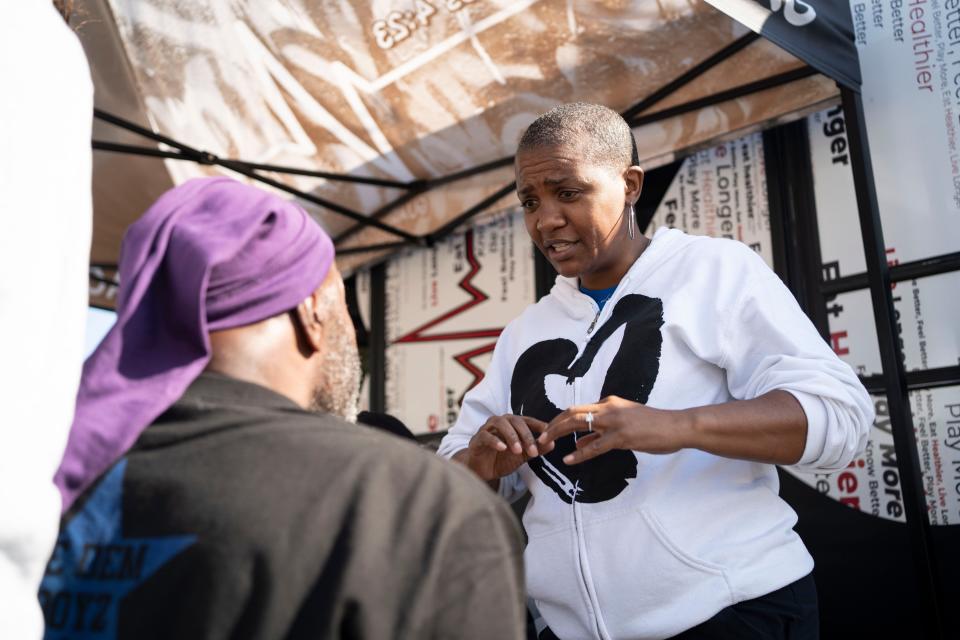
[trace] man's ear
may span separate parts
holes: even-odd
[[[320,310],[319,288],[300,303],[295,311],[302,334],[301,339],[304,344],[300,345],[307,348],[311,354],[322,349],[324,336],[324,325]]]
[[[642,168],[638,166],[630,166],[624,174],[625,188],[625,196],[628,203],[635,204],[639,200],[644,180],[644,172]]]

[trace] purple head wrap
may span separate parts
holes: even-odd
[[[181,396],[191,382],[202,372],[210,358],[209,332],[252,324],[296,307],[323,282],[335,257],[331,239],[299,206],[269,193],[226,178],[205,178],[189,181],[167,192],[127,231],[122,244],[119,267],[121,282],[116,323],[84,366],[74,420],[63,460],[55,478],[66,512],[77,496],[130,448],[144,429]]]

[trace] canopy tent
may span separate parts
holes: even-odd
[[[385,255],[364,247],[434,240],[468,215],[513,205],[511,155],[521,132],[537,114],[562,101],[598,101],[623,111],[634,124],[643,164],[651,168],[697,148],[818,109],[839,96],[833,81],[707,4],[682,0],[618,2],[425,0],[407,3],[288,3],[248,4],[89,0],[87,25],[81,28],[96,76],[98,108],[189,146],[174,155],[208,161],[214,156],[317,173],[327,178],[265,170],[257,173],[306,195],[300,199],[337,238],[342,267],[348,271]],[[124,228],[169,184],[224,169],[192,162],[155,161],[103,153],[96,155],[94,264],[114,264]],[[95,134],[99,148],[117,151],[151,142],[100,119]],[[406,235],[358,224],[357,218],[378,220]],[[371,179],[377,184],[344,181],[328,174]],[[153,140],[152,150],[176,151]]]
[[[473,216],[515,205],[511,154],[523,129],[535,116],[557,103],[578,100],[603,103],[621,111],[633,126],[643,165],[652,167],[711,144],[805,115],[843,98],[848,123],[863,237],[896,446],[927,624],[933,636],[940,626],[921,479],[903,372],[897,353],[893,304],[859,94],[859,67],[848,3],[808,0],[376,0],[370,2],[286,0],[267,3],[171,0],[88,0],[80,6],[86,21],[80,32],[93,69],[98,111],[94,147],[108,153],[95,153],[93,280],[109,282],[124,228],[164,189],[191,177],[222,171],[256,180],[296,196],[336,238],[341,267],[348,272],[409,244],[430,245]]]

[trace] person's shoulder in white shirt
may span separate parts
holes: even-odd
[[[48,0],[8,2],[0,26],[0,167],[0,212],[4,227],[0,239],[0,419],[0,581],[0,637],[30,640],[43,635],[43,620],[36,592],[56,538],[62,502],[53,480],[70,428],[83,357],[85,316],[88,304],[88,268],[91,234],[91,139],[93,92],[89,69],[80,42]]]

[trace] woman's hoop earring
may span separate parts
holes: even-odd
[[[628,235],[631,240],[635,239],[636,235],[636,223],[634,205],[628,203],[625,207],[624,213],[627,217],[627,227]]]

